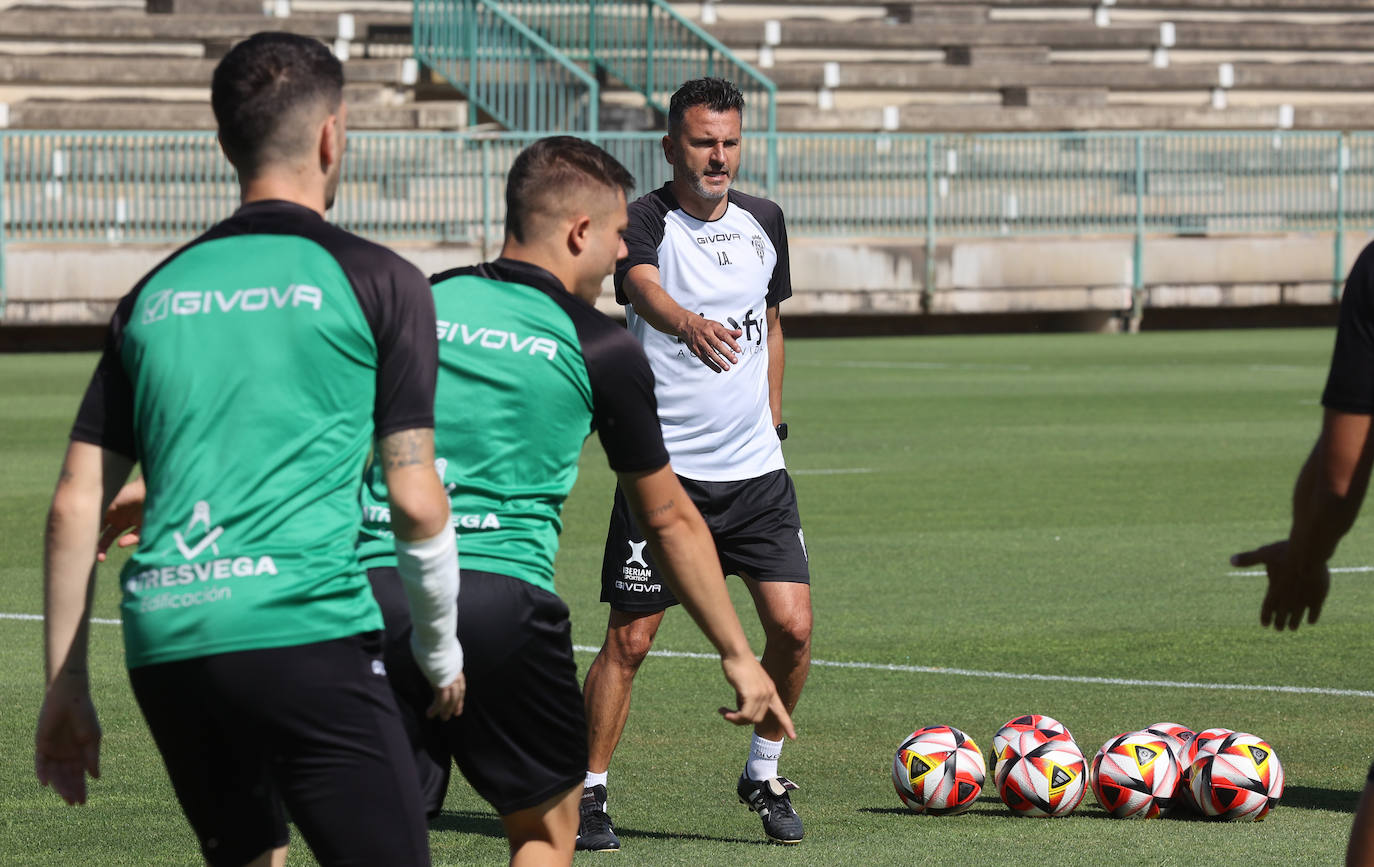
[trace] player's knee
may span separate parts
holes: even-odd
[[[647,656],[652,646],[656,630],[648,628],[636,621],[627,625],[609,628],[602,651],[610,662],[618,666],[637,670]]]
[[[808,653],[810,648],[812,628],[812,617],[809,609],[796,609],[778,617],[767,631],[768,642],[779,649],[797,655]]]

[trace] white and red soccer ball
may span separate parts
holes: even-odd
[[[1016,741],[1023,732],[1033,730],[1040,732],[1050,739],[1073,739],[1063,724],[1051,717],[1039,714],[1026,714],[1011,719],[998,730],[992,739],[993,757],[993,764],[1002,757],[1004,750],[1008,744]]]
[[[1174,792],[1172,808],[1177,809],[1188,804],[1186,788],[1186,770],[1189,765],[1186,754],[1190,743],[1197,737],[1196,733],[1181,724],[1166,722],[1160,722],[1147,727],[1143,731],[1158,735],[1167,742],[1179,769],[1179,781]]]
[[[1106,742],[1093,759],[1090,779],[1095,796],[1105,811],[1118,818],[1154,818],[1172,806],[1179,779],[1179,767],[1166,737],[1147,731],[1126,732]]]
[[[1284,771],[1272,747],[1262,739],[1250,734],[1234,732],[1204,745],[1190,766],[1189,787],[1192,801],[1204,815],[1217,819],[1260,821],[1282,796],[1284,785]]]
[[[950,726],[938,725],[918,729],[905,739],[895,754],[892,767],[893,784],[902,803],[915,812],[932,815],[954,815],[966,811],[978,797],[986,777],[986,767],[978,746],[961,731]]]
[[[1026,816],[1053,817],[1068,815],[1082,802],[1087,789],[1087,763],[1080,749],[1067,732],[1051,734],[1036,728],[1026,728],[1004,743],[995,766],[994,780],[997,791],[1004,803],[1015,813]]]

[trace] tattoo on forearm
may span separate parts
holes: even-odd
[[[381,439],[379,443],[382,463],[385,469],[395,469],[407,466],[420,465],[432,462],[432,434],[429,430],[412,429],[395,433]]]
[[[652,518],[665,513],[673,509],[675,505],[675,501],[671,499],[663,504],[647,510],[645,516],[647,518]]]

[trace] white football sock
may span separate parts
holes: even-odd
[[[745,770],[746,777],[755,781],[761,781],[777,776],[778,770],[778,762],[783,744],[782,740],[773,741],[761,737],[755,732],[752,736],[750,751]]]
[[[584,784],[584,788],[590,788],[597,785],[607,786],[608,772],[595,773],[587,771]]]

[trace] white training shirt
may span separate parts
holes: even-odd
[[[773,202],[730,190],[726,212],[716,221],[702,221],[682,211],[667,184],[631,203],[625,240],[629,255],[618,264],[615,280],[618,301],[626,306],[628,330],[641,342],[653,370],[660,422],[673,469],[679,475],[699,481],[741,481],[786,468],[768,404],[768,350],[766,310],[792,295],[785,226],[781,209]],[[742,331],[739,360],[726,372],[716,373],[692,355],[678,338],[658,331],[636,313],[622,292],[627,270],[642,263],[657,266],[664,290],[685,309]]]

